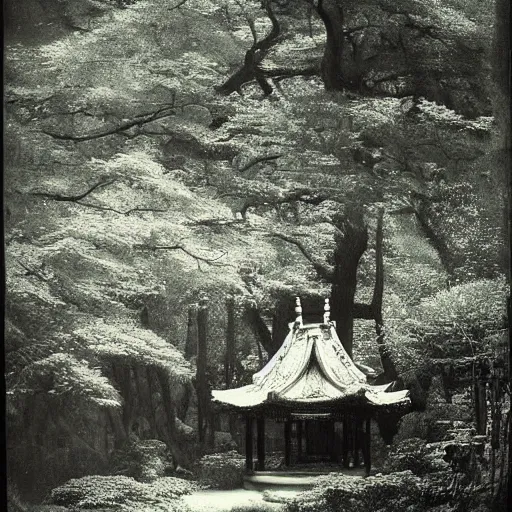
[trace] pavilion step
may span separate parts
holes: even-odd
[[[244,476],[244,488],[250,490],[279,489],[307,490],[313,487],[315,477],[326,473],[291,474],[287,473],[267,472],[258,472],[252,475],[248,475]]]
[[[273,471],[257,471],[252,474],[244,476],[244,488],[250,490],[278,489],[276,488],[295,490],[307,490],[314,486],[316,477],[323,475],[329,474],[329,471]],[[364,470],[349,470],[342,473],[354,476],[364,476]]]

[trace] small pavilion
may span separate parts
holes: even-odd
[[[389,392],[390,384],[375,386],[368,383],[366,377],[348,355],[337,335],[334,322],[330,320],[329,299],[325,300],[323,323],[303,324],[301,301],[297,297],[295,311],[297,316],[295,322],[289,323],[290,331],[280,348],[263,369],[253,375],[252,384],[234,389],[212,391],[212,401],[228,412],[245,417],[245,428],[246,468],[248,472],[265,470],[265,420],[270,419],[284,423],[285,467],[300,462],[328,461],[341,464],[347,468],[360,466],[360,454],[367,476],[371,468],[371,420],[383,413],[406,414],[410,408],[409,390]],[[257,465],[253,464],[253,425],[256,421]]]

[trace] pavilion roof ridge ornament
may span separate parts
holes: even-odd
[[[290,328],[299,329],[306,327],[311,327],[318,324],[304,324],[303,317],[303,310],[300,297],[298,295],[295,300],[295,310],[296,318],[294,322],[289,324]],[[335,322],[331,321],[330,316],[331,309],[330,304],[330,299],[325,297],[324,302],[324,306],[323,325],[326,326],[332,325],[335,326],[336,324]]]
[[[296,304],[295,308],[296,318],[294,326],[299,328],[303,327],[302,307],[301,304],[300,297],[296,296]]]
[[[324,316],[323,318],[324,324],[329,324],[330,320],[330,307],[329,298],[327,298],[325,299],[324,308]]]

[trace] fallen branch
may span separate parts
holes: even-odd
[[[311,67],[299,68],[273,68],[265,70],[265,74],[269,77],[273,78],[275,82],[294,77],[299,76],[315,76],[320,74],[321,70],[319,65],[309,66]]]

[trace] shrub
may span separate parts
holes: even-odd
[[[233,439],[229,432],[216,431],[214,434],[214,444],[208,447],[204,447],[203,451],[203,455],[217,455],[221,453],[231,452],[236,451],[237,447],[237,443]]]
[[[333,510],[329,508],[325,495],[325,489],[318,487],[301,493],[292,499],[287,503],[285,508],[286,512],[333,512]]]
[[[314,489],[303,493],[289,502],[287,506],[288,512],[375,512],[381,510],[401,509],[418,502],[421,495],[421,480],[409,471],[405,472],[361,478],[332,473],[324,477],[320,477]]]
[[[165,470],[169,463],[167,456],[167,449],[164,442],[157,440],[133,440],[120,450],[114,453],[112,457],[113,464],[117,473],[121,473],[125,476],[130,476],[143,482],[151,482],[165,474]]]
[[[447,465],[442,458],[444,454],[441,444],[435,443],[427,444],[424,440],[417,438],[406,439],[392,446],[382,467],[383,471],[387,473],[410,471],[414,474],[421,476],[436,471],[447,469]]]
[[[99,476],[95,475],[71,480],[51,491],[51,500],[53,504],[74,508],[84,508],[88,509],[125,507],[141,510],[145,507],[155,509],[162,508],[168,511],[177,510],[182,510],[182,504],[178,502],[177,498],[192,491],[196,488],[194,484],[182,479],[169,477],[159,479],[151,484],[141,483],[130,477],[122,476]]]
[[[245,506],[238,506],[231,508],[231,512],[276,512],[276,506],[263,502],[259,503],[252,503]]]
[[[69,512],[69,510],[65,507],[54,505],[37,504],[37,505],[32,504],[28,505],[26,509],[22,509],[26,512]],[[15,509],[8,508],[9,512],[15,512]]]
[[[202,482],[211,487],[222,489],[231,489],[243,486],[244,466],[245,462],[244,457],[235,451],[206,455],[199,460],[199,477]]]
[[[156,497],[174,499],[188,494],[199,489],[198,485],[194,482],[174,477],[164,477],[156,480],[149,486]]]

